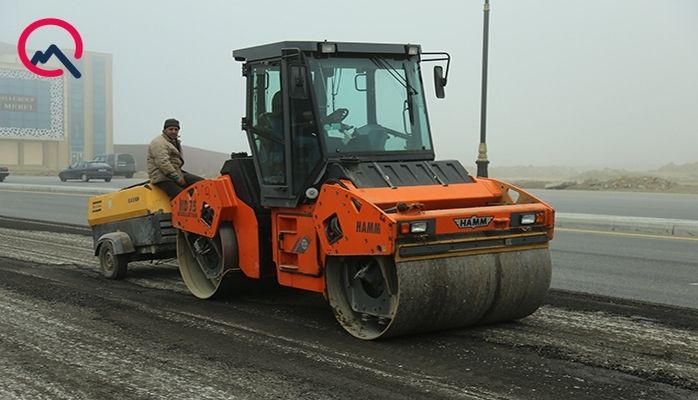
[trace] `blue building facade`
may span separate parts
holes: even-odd
[[[71,60],[81,73],[81,77],[76,79],[69,72],[54,78],[41,77],[26,69],[20,61],[14,45],[0,42],[0,163],[18,172],[35,172],[56,171],[77,160],[91,159],[94,155],[113,152],[112,83],[112,55],[85,51],[80,60]],[[70,50],[64,54],[73,54]],[[45,68],[52,68],[50,64]]]

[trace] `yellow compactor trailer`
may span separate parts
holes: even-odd
[[[87,223],[92,227],[95,255],[99,257],[102,273],[109,279],[121,279],[125,277],[128,265],[132,261],[176,258],[176,241],[177,233],[171,222],[171,206],[169,196],[157,186],[145,182],[119,191],[94,197],[89,200]]]

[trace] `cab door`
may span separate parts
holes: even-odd
[[[287,154],[287,115],[283,112],[284,106],[284,96],[282,90],[281,62],[277,60],[248,66],[248,91],[247,116],[244,122],[254,159],[256,171],[260,185],[260,203],[265,206],[286,206],[289,194],[289,188],[287,174],[288,165]],[[277,99],[276,107],[274,107],[275,94]]]

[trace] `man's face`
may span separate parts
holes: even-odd
[[[168,127],[164,129],[164,133],[169,137],[172,139],[173,139],[177,138],[180,128],[173,126],[168,126]]]

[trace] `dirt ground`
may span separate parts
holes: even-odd
[[[525,166],[509,167],[493,167],[490,171],[490,177],[508,182],[522,188],[535,189],[569,190],[632,191],[698,194],[698,162],[680,165],[669,164],[655,170],[635,171],[608,168],[600,169],[594,169],[581,172],[573,168],[556,166],[548,167]]]

